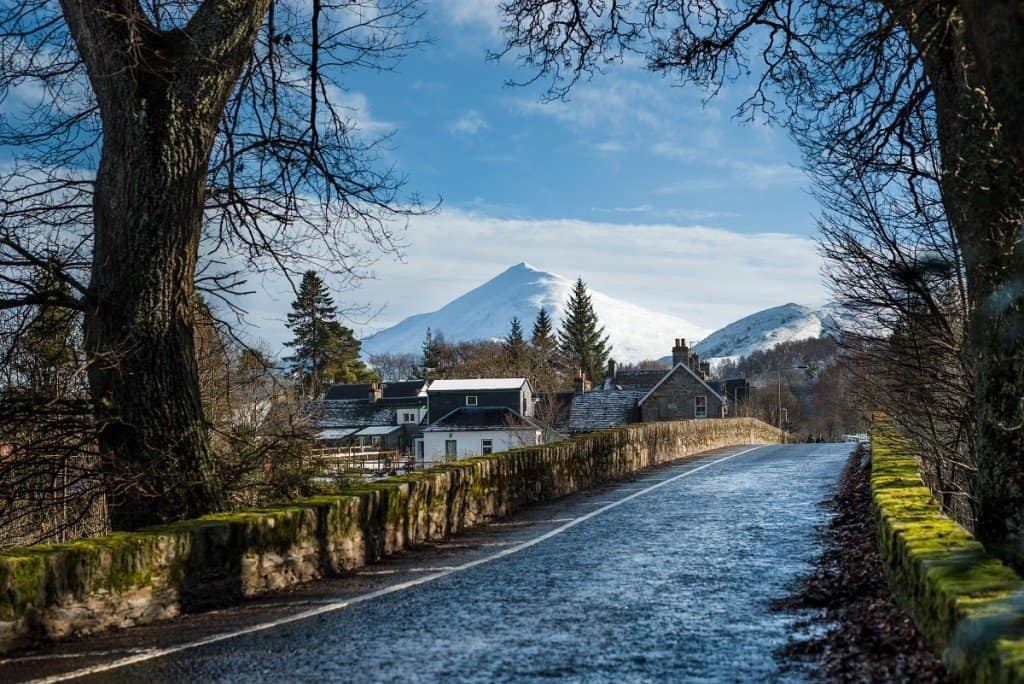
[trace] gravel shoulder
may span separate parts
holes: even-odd
[[[790,596],[775,603],[774,608],[782,612],[812,613],[800,634],[777,654],[792,667],[811,670],[821,680],[835,682],[916,682],[935,683],[955,681],[915,627],[912,617],[898,606],[888,586],[876,543],[876,533],[870,498],[870,458],[859,449],[850,457],[833,496],[822,504],[832,512],[832,519],[823,531],[824,551],[814,562],[813,570],[796,583]]]

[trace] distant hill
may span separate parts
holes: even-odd
[[[498,339],[506,336],[512,317],[518,317],[522,322],[525,335],[529,336],[538,309],[543,305],[558,323],[562,318],[561,312],[575,279],[540,270],[523,261],[433,312],[414,315],[362,341],[364,356],[378,352],[419,353],[427,328],[443,334],[448,342],[482,339]],[[670,350],[674,337],[698,339],[706,335],[706,330],[682,318],[652,311],[596,291],[590,290],[595,310],[610,339],[615,360],[627,363],[660,357]]]
[[[740,319],[710,334],[694,346],[694,350],[704,359],[747,357],[753,352],[768,350],[783,342],[819,337],[835,331],[842,314],[836,307],[829,306],[814,308],[793,303],[783,305],[763,310]]]

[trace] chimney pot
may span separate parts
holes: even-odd
[[[675,345],[672,350],[672,363],[673,367],[681,364],[689,365],[689,351],[686,345],[685,338],[675,338]]]

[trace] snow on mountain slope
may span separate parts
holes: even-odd
[[[781,343],[823,336],[835,330],[837,317],[841,314],[833,307],[813,308],[793,303],[763,310],[738,320],[714,332],[695,345],[694,349],[701,357],[709,359],[714,358],[747,356],[754,351],[771,349]]]
[[[559,275],[542,271],[523,261],[434,312],[414,315],[362,341],[363,356],[379,352],[419,353],[427,328],[442,333],[449,342],[480,339],[498,339],[507,335],[512,317],[519,317],[528,338],[539,308],[543,305],[558,324],[574,281]],[[679,317],[654,312],[590,289],[593,306],[613,346],[612,357],[621,362],[633,362],[662,356],[671,347],[674,337],[701,338],[707,331]]]

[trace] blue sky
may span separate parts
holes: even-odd
[[[636,65],[618,65],[575,88],[569,101],[542,102],[543,86],[507,87],[507,80],[527,77],[510,56],[498,64],[486,59],[487,50],[500,47],[495,4],[481,0],[433,0],[418,30],[434,41],[405,58],[393,72],[353,72],[346,95],[354,122],[369,135],[391,134],[386,155],[408,179],[407,189],[443,201],[440,213],[412,220],[402,239],[407,245],[403,259],[383,258],[358,290],[336,293],[340,303],[367,306],[374,315],[355,316],[351,322],[358,334],[369,334],[414,313],[433,310],[521,260],[568,277],[582,276],[592,288],[714,329],[758,310],[792,301],[814,305],[827,300],[813,238],[816,203],[809,195],[796,147],[781,130],[733,119],[745,87],[730,86],[705,105],[698,89],[676,87]],[[291,294],[272,283],[249,303],[257,335],[275,349],[288,335],[281,322]]]
[[[738,123],[732,117],[743,86],[732,87],[705,105],[698,89],[678,87],[635,66],[616,66],[604,75],[578,85],[568,102],[541,102],[542,85],[510,89],[505,81],[528,76],[508,57],[498,64],[485,60],[486,49],[501,46],[489,4],[466,0],[448,0],[429,4],[427,18],[419,28],[436,41],[405,59],[394,73],[353,73],[351,91],[365,108],[354,116],[372,131],[395,129],[393,157],[409,176],[410,186],[427,196],[442,195],[446,207],[479,211],[511,218],[572,218],[617,223],[645,222],[706,223],[741,232],[780,231],[811,235],[813,202],[800,188],[807,183],[797,167],[799,154],[784,134],[763,125]]]

